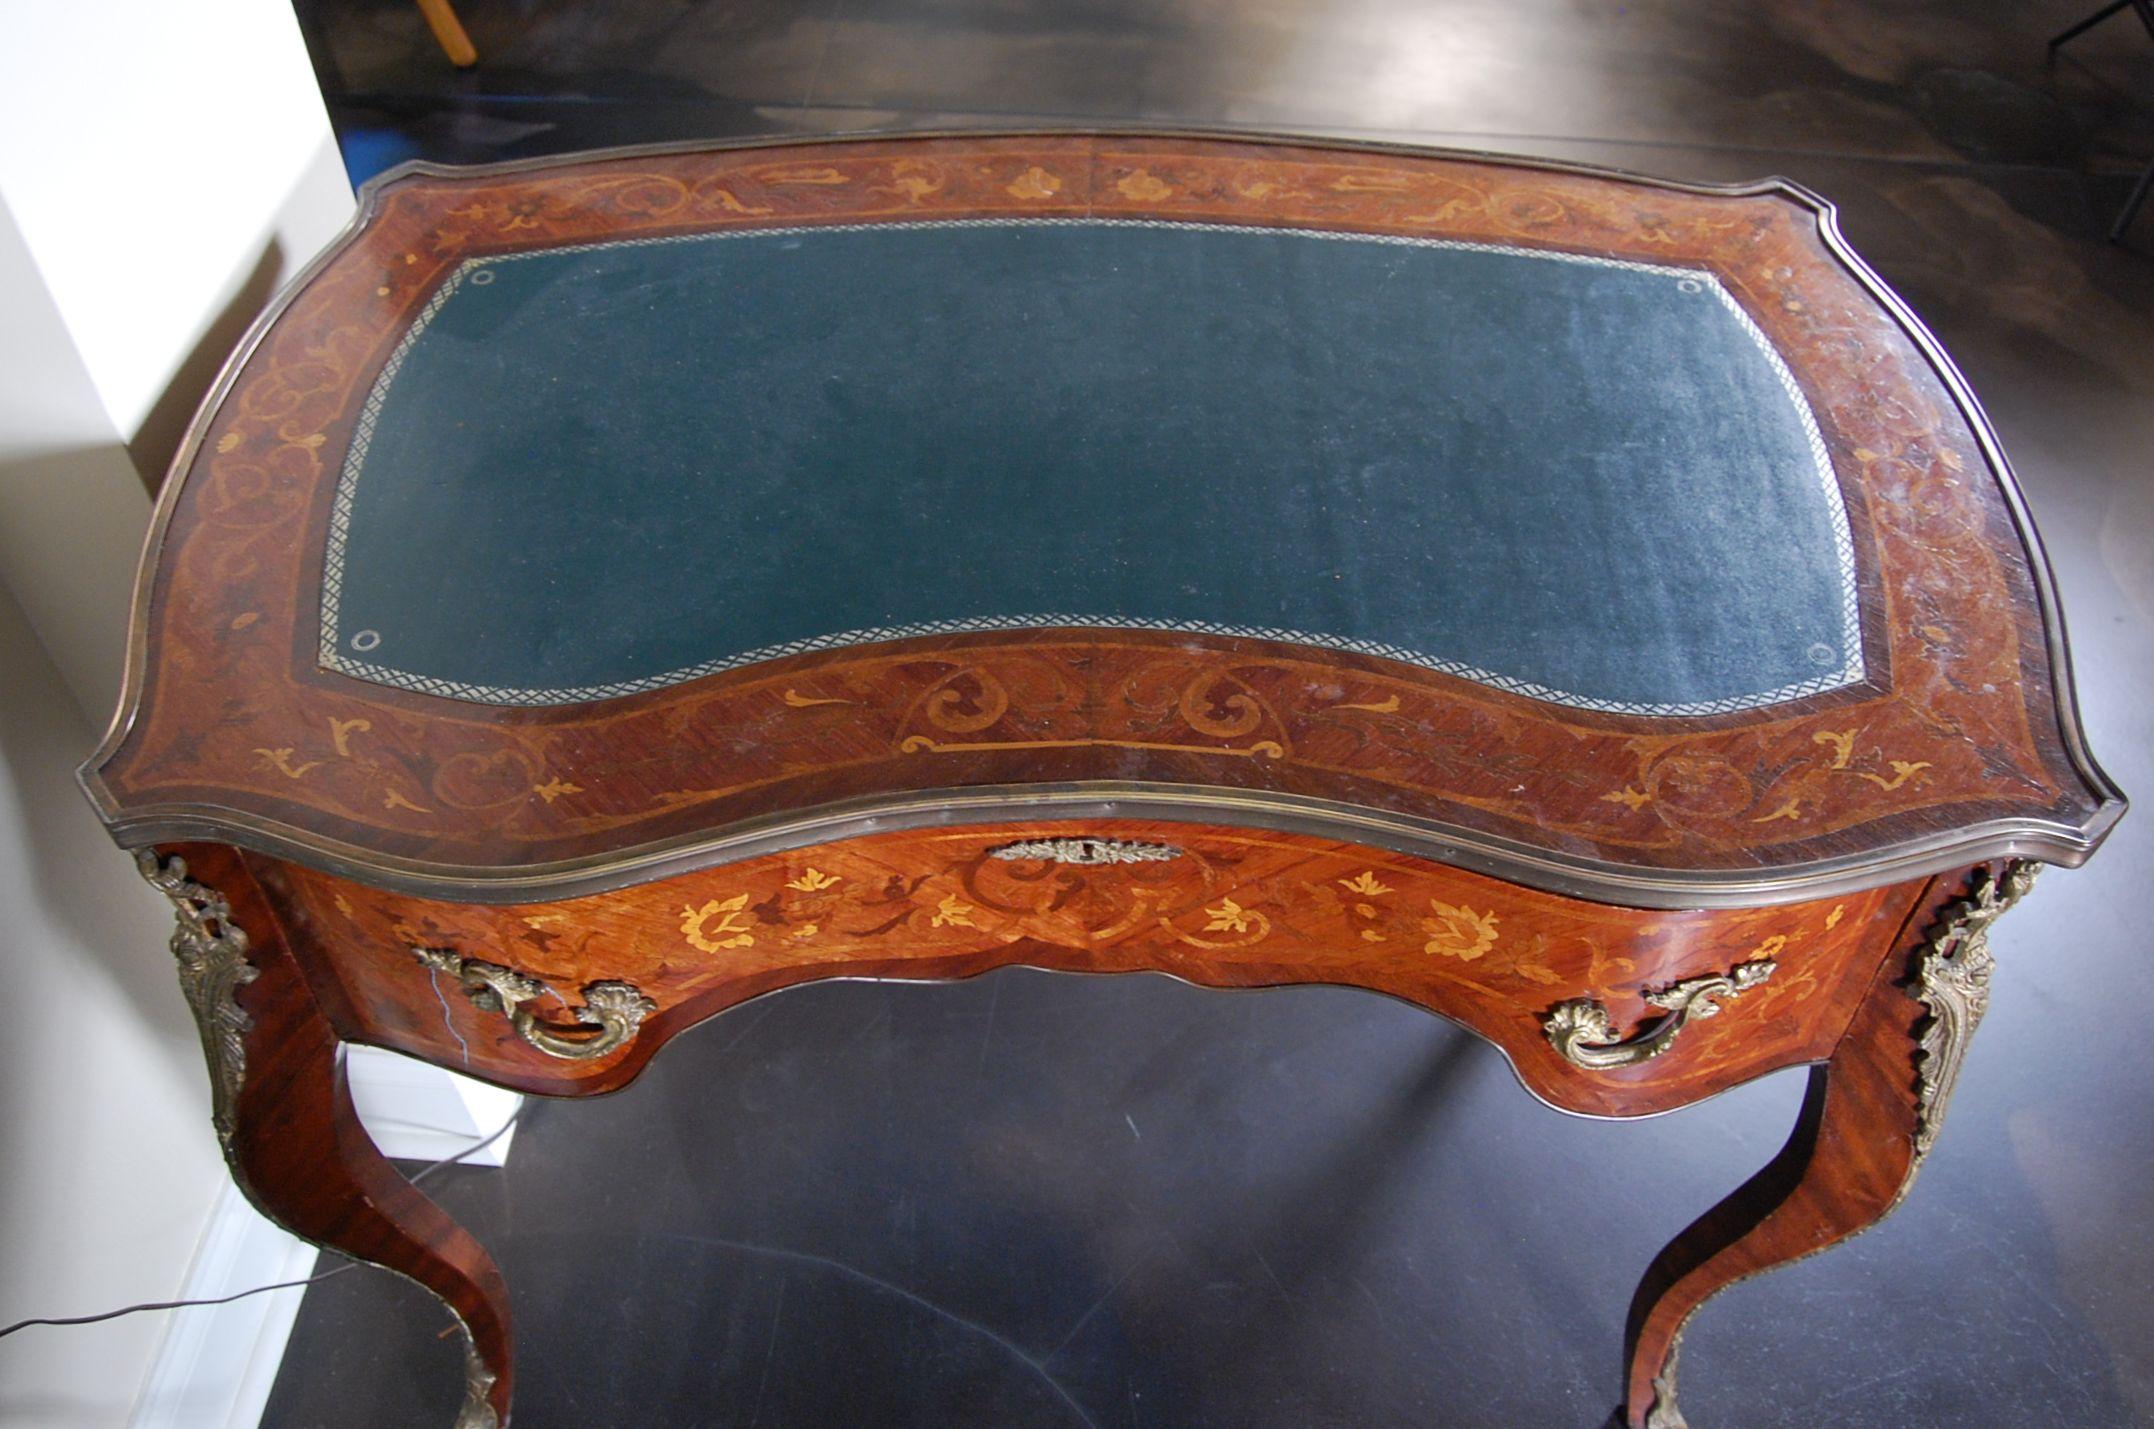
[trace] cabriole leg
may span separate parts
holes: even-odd
[[[1826,1063],[1813,1069],[1801,1114],[1788,1144],[1763,1170],[1675,1238],[1653,1262],[1633,1298],[1626,1333],[1626,1383],[1620,1421],[1631,1429],[1685,1429],[1676,1401],[1677,1358],[1683,1326],[1704,1300],[1731,1284],[1827,1248],[1877,1223],[1903,1199],[1938,1132],[1970,1035],[1986,1006],[1991,963],[1986,930],[2032,884],[2033,864],[1980,869],[1958,887],[1941,880],[1924,899],[1912,941],[1889,956],[1840,1044]]]
[[[330,1025],[323,1019],[266,903],[235,853],[217,845],[187,845],[163,856],[145,851],[139,858],[144,875],[173,901],[180,921],[172,943],[184,987],[201,1029],[213,1087],[215,1125],[236,1180],[261,1212],[307,1241],[403,1274],[433,1292],[457,1315],[467,1333],[466,1393],[455,1429],[506,1429],[511,1387],[511,1336],[505,1285],[492,1259],[474,1238],[406,1180],[374,1146],[356,1117]]]

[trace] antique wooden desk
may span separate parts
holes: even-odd
[[[2044,862],[2080,863],[2124,809],[2079,739],[2059,618],[2032,528],[1982,415],[1935,342],[1838,239],[1828,205],[1782,182],[1712,191],[1519,162],[1185,137],[933,137],[646,152],[459,172],[410,165],[367,189],[358,222],[250,335],[198,420],[161,502],[144,566],[123,707],[83,780],[115,835],[180,911],[174,950],[203,1032],[229,1164],[262,1209],[306,1238],[407,1274],[452,1305],[472,1339],[465,1427],[506,1423],[512,1402],[509,1296],[487,1252],[391,1169],[353,1120],[336,1049],[368,1042],[538,1095],[618,1089],[673,1035],[762,992],[823,977],[954,978],[1013,963],[1094,972],[1153,970],[1220,987],[1335,982],[1405,997],[1491,1040],[1545,1102],[1600,1117],[1659,1113],[1793,1063],[1815,1069],[1787,1149],[1648,1268],[1630,1314],[1622,1422],[1669,1427],[1680,1328],[1717,1288],[1854,1234],[1897,1204],[1933,1139],[1987,988],[1986,928]]]

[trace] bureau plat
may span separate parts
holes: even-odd
[[[121,711],[82,778],[114,834],[179,911],[173,950],[202,1031],[227,1161],[258,1206],[301,1236],[416,1279],[452,1306],[470,1335],[464,1429],[508,1422],[513,1374],[508,1292],[485,1250],[382,1159],[354,1120],[336,1049],[378,1044],[534,1095],[588,1095],[624,1086],[674,1034],[763,992],[825,977],[956,978],[1011,964],[1090,972],[1159,971],[1211,986],[1336,983],[1400,996],[1492,1041],[1533,1094],[1566,1111],[1622,1118],[1669,1110],[1785,1066],[1812,1067],[1805,1108],[1785,1150],[1648,1266],[1631,1310],[1619,1422],[1669,1429],[1681,1327],[1716,1289],[1863,1230],[1907,1194],[1987,999],[1987,927],[2046,863],[2082,862],[2124,809],[2079,737],[2061,624],[2032,527],[1982,414],[1934,340],[1839,240],[1827,204],[1783,182],[1711,190],[1514,160],[1166,135],[1004,135],[657,149],[458,171],[413,164],[367,187],[354,225],[258,322],[202,409],[161,498],[144,562]]]

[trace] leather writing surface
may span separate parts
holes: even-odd
[[[1809,414],[1780,360],[1711,276],[1691,270],[1489,247],[1191,225],[1016,221],[747,232],[475,258],[455,271],[381,381],[343,472],[325,579],[323,660],[346,673],[441,694],[506,703],[563,703],[650,687],[773,653],[948,628],[1119,623],[1268,634],[1406,659],[1562,703],[1649,713],[1701,713],[1759,705],[1852,682],[1862,674],[1845,514]]]

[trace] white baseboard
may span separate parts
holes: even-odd
[[[304,1292],[296,1287],[216,1306],[175,1310],[131,1418],[131,1429],[258,1429]],[[384,1154],[401,1159],[433,1161],[456,1155],[499,1130],[522,1103],[521,1097],[379,1049],[353,1047],[346,1050],[347,1072],[361,1120]],[[229,1181],[221,1191],[178,1298],[215,1299],[259,1286],[304,1278],[313,1272],[317,1251],[262,1217]],[[515,1133],[513,1129],[465,1164],[502,1166]]]
[[[132,1429],[257,1429],[304,1292],[295,1287],[218,1306],[175,1310],[132,1417]],[[219,1194],[179,1299],[212,1299],[267,1284],[303,1278],[313,1272],[316,1250],[263,1218],[229,1182]]]
[[[453,1156],[502,1129],[523,1102],[521,1096],[379,1048],[353,1046],[345,1049],[346,1070],[356,1108],[374,1143],[391,1158],[432,1162]],[[503,1166],[515,1134],[514,1130],[467,1159],[464,1165]]]

